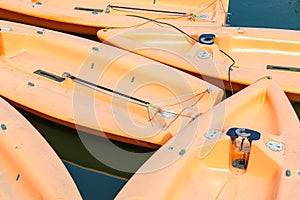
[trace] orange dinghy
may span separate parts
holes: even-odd
[[[80,193],[67,170],[59,158],[54,151],[35,128],[16,110],[9,104],[0,97],[0,122],[1,126],[0,131],[1,138],[0,141],[1,150],[0,163],[0,198],[3,199],[81,199]]]
[[[156,148],[178,132],[183,127],[199,115],[205,112],[222,99],[223,91],[216,87],[197,78],[154,61],[117,48],[89,40],[36,27],[1,21],[0,50],[1,59],[0,68],[0,77],[1,83],[0,94],[22,108],[52,121],[87,132],[117,140]]]
[[[299,63],[300,55],[300,31],[272,29],[254,28],[218,27],[199,27],[197,28],[184,28],[179,31],[174,29],[166,28],[162,28],[156,29],[152,28],[117,29],[99,30],[98,37],[102,40],[106,42],[169,65],[199,77],[221,87],[223,84],[227,90],[239,91],[241,89],[261,78],[267,76],[272,78],[277,81],[286,93],[290,100],[300,102],[300,67]]]
[[[98,29],[108,27],[128,27],[143,24],[149,20],[142,17],[169,20],[179,26],[183,26],[216,25],[224,25],[228,8],[228,0],[214,0],[188,1],[179,0],[175,1],[171,0],[148,1],[134,0],[113,1],[95,0],[66,0],[62,1],[58,0],[39,0],[0,0],[0,18],[13,21],[59,30],[78,33],[95,35]]]
[[[300,195],[298,191],[300,180],[300,126],[296,115],[290,103],[277,83],[271,80],[262,80],[248,87],[225,100],[191,123],[163,146],[151,157],[144,164],[119,192],[116,199],[284,199],[299,199]]]

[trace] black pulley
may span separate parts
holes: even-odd
[[[203,44],[210,45],[214,44],[214,40],[215,36],[214,34],[202,34],[201,36],[200,34],[198,41]]]

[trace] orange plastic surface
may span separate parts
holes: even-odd
[[[261,80],[251,85],[225,100],[191,123],[163,146],[151,157],[144,164],[127,183],[115,199],[300,199],[298,190],[300,181],[300,128],[298,119],[289,101],[277,83],[271,80]],[[260,132],[260,139],[252,141],[248,163],[246,169],[235,168],[232,164],[232,156],[239,156],[232,149],[232,140],[226,133],[229,129],[234,127],[251,129]],[[267,147],[270,141],[276,142],[273,149]],[[214,132],[218,133],[213,137],[207,137]]]
[[[0,33],[0,53],[1,57],[0,68],[0,77],[1,83],[0,94],[22,108],[53,121],[94,134],[140,145],[161,145],[169,138],[174,135],[196,116],[203,113],[222,100],[223,90],[197,78],[159,63],[120,49],[89,40],[36,27],[32,27],[10,22],[1,21],[0,24],[3,29]],[[96,87],[92,84],[106,88],[149,103],[142,103]],[[90,83],[77,82],[69,77],[62,79],[65,72]],[[39,75],[35,72],[42,69]],[[176,112],[176,117],[171,114]]]
[[[0,122],[1,126],[0,131],[0,145],[1,149],[0,160],[0,198],[3,199],[81,199],[80,194],[69,173],[60,159],[46,141],[34,127],[16,110],[9,104],[0,97]]]

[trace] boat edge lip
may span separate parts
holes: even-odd
[[[296,115],[289,101],[284,92],[277,82],[268,79],[266,80],[261,80],[257,82],[252,84],[243,90],[241,92],[230,97],[214,107],[213,109],[217,109],[216,107],[222,106],[222,104],[225,104],[232,99],[236,99],[247,93],[250,88],[254,89],[258,87],[262,87],[262,92],[267,93],[276,91],[279,95],[280,99],[279,103],[282,102],[282,104],[278,104],[279,106],[283,104],[287,106],[290,114],[289,119],[294,122],[294,125],[297,125],[298,131],[295,135],[300,131],[300,124]],[[175,146],[173,144],[174,141],[178,141],[180,140],[175,137],[179,137],[180,133],[169,141],[161,148],[149,158],[149,159],[125,185],[121,191],[118,194],[116,199],[124,198],[128,189],[129,192],[127,197],[137,197],[130,188],[134,187],[134,180],[141,181],[143,174],[139,175],[144,165],[149,165],[148,163],[159,161],[153,157],[158,158],[159,153],[162,152],[166,153],[169,150],[170,151],[175,149]],[[286,179],[290,179],[290,173],[289,164],[282,165],[278,164],[281,168],[282,174],[287,173],[289,174],[281,177],[279,181],[283,181]],[[185,149],[185,153],[180,156],[188,155],[192,152],[195,152],[195,148],[200,144],[194,141],[190,149]],[[264,143],[260,142],[259,144],[255,144],[256,148],[263,149],[267,150]],[[211,113],[207,113],[201,116],[199,120],[203,119],[210,116],[213,111],[210,111]],[[294,142],[294,146],[298,146],[298,150],[300,145],[295,142],[299,142],[300,136],[297,136],[298,140]],[[284,134],[279,136],[275,136],[274,138],[284,139],[285,138]],[[272,151],[268,153],[271,159],[276,152]],[[289,126],[289,120],[284,122],[285,126],[292,130]],[[278,193],[286,192],[288,191],[282,191],[281,186],[278,190]],[[144,174],[146,174],[149,179],[152,172],[148,172]],[[282,164],[287,158],[282,159],[278,159]],[[289,181],[297,181],[297,177],[293,176],[295,177]],[[285,153],[280,153],[280,157],[285,157]],[[199,140],[201,136],[197,135],[195,140]],[[185,129],[189,129],[186,127],[181,131],[185,133]],[[290,148],[290,153],[296,149]],[[290,165],[296,166],[294,162]],[[182,144],[182,141],[177,144],[178,145]],[[168,166],[164,169],[164,170],[168,170]],[[184,161],[188,160],[187,156],[186,159],[183,159]],[[153,182],[148,183],[153,185]],[[138,196],[142,197],[140,193]],[[202,131],[206,130],[206,127]],[[289,133],[283,133],[286,135]],[[299,155],[299,151],[297,151],[296,151]],[[293,160],[293,157],[289,158]],[[270,87],[272,89],[269,91]],[[284,195],[283,193],[279,195]],[[178,150],[178,146],[176,149]],[[296,171],[295,169],[292,171]],[[182,137],[179,138],[182,139]],[[137,179],[134,178],[137,177]]]
[[[72,198],[78,199],[82,198],[80,193],[71,175],[59,157],[54,150],[41,134],[21,113],[12,105],[4,98],[0,95],[0,102],[1,106],[4,106],[7,112],[11,113],[9,118],[13,118],[18,121],[10,121],[7,126],[3,130],[4,126],[1,126],[3,131],[8,131],[13,130],[9,136],[11,138],[18,137],[18,141],[22,143],[19,145],[13,144],[18,151],[17,157],[25,153],[29,153],[30,157],[26,157],[26,162],[28,162],[28,159],[32,160],[38,160],[37,158],[41,156],[44,157],[45,155],[36,154],[32,151],[36,151],[32,147],[36,147],[40,150],[46,151],[48,156],[51,156],[51,161],[56,161],[50,165],[55,164],[55,170],[52,171],[58,171],[58,175],[64,175],[64,180],[65,180],[63,184],[64,188],[70,190],[66,193],[72,196]],[[16,123],[17,127],[22,123],[23,134],[17,134],[20,132],[15,132],[14,124]],[[34,168],[30,165],[34,164],[30,162],[31,163],[28,167],[26,163],[23,170],[21,166],[20,172],[24,170]],[[51,184],[45,185],[39,189],[43,189],[52,188]],[[37,139],[29,141],[27,137],[24,137],[30,135]],[[22,178],[22,174],[18,173],[16,177],[16,181]],[[43,178],[43,174],[38,175],[35,173],[34,177],[38,176],[41,181]],[[40,192],[45,195],[49,195],[49,191]],[[54,176],[51,182],[56,181]],[[58,195],[63,195],[61,194],[50,194],[55,196]],[[43,172],[47,172],[46,168],[45,170],[40,171]],[[36,142],[32,144],[30,143],[35,140]],[[49,166],[46,162],[44,166]],[[26,131],[27,135],[24,135]],[[19,162],[23,162],[20,159]],[[38,141],[40,143],[35,143]],[[5,123],[0,123],[3,124],[5,125]]]

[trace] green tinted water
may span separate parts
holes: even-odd
[[[153,154],[154,150],[109,140],[105,138],[99,137],[81,132],[79,133],[75,130],[52,122],[44,119],[22,110],[18,109],[44,137],[63,161],[74,180],[82,196],[86,199],[110,199],[115,196],[126,182],[141,165]],[[99,151],[103,152],[103,156],[101,160],[97,159],[90,153],[82,142],[82,137],[94,143]],[[129,152],[126,154],[117,152],[112,148],[111,144],[125,152]],[[124,167],[116,170],[116,167],[111,167],[113,162],[120,165]]]

